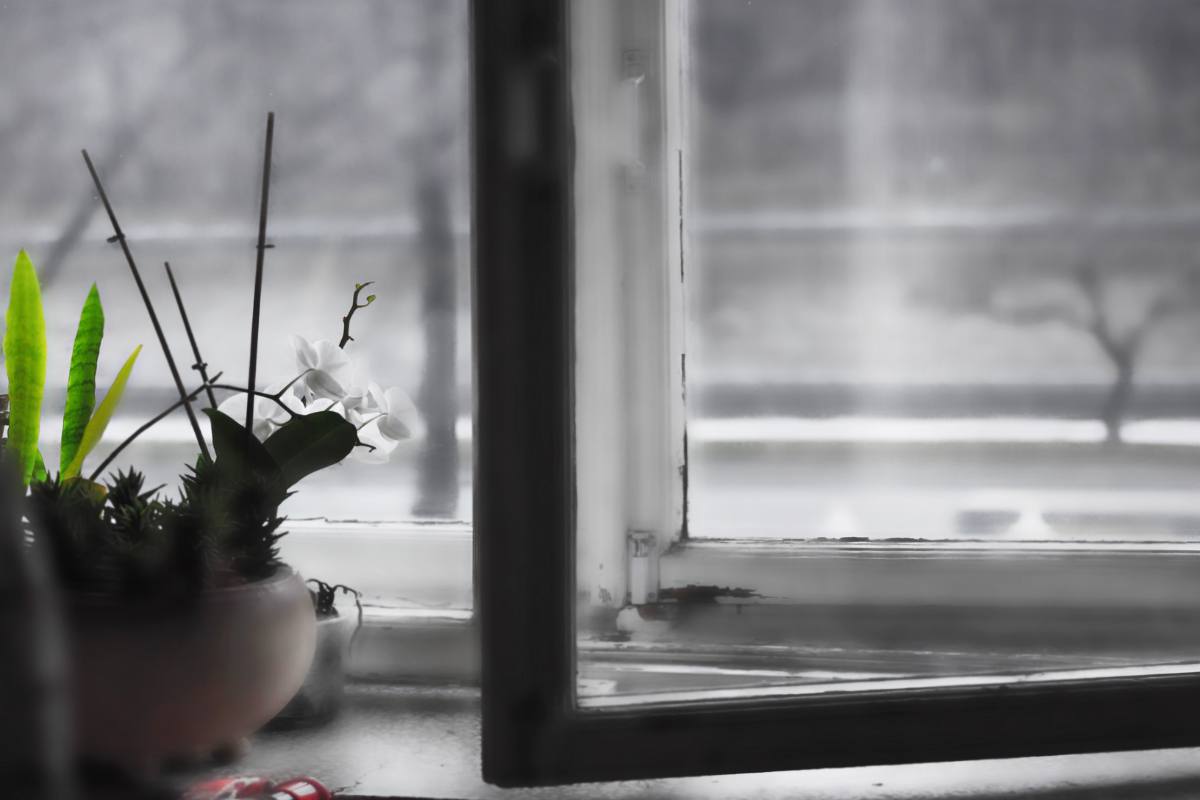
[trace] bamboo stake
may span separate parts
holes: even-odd
[[[261,299],[265,250],[271,246],[266,243],[266,234],[273,139],[274,112],[268,112],[261,186],[260,212],[258,233],[254,292],[252,312],[247,404],[245,427],[247,431],[253,430],[254,392],[256,385],[256,378]]]
[[[211,457],[208,448],[189,398],[190,393],[186,390],[156,313],[132,254],[98,174],[86,149],[81,152],[114,231],[114,235],[107,241],[119,243],[150,318],[153,327],[158,338],[182,403],[202,453],[207,457]]]
[[[165,269],[195,360],[194,368],[198,371],[204,385],[211,408],[216,408],[217,404],[214,393],[209,385],[209,378],[207,374],[207,364],[202,357],[187,314],[185,306],[176,282],[169,262],[164,262]]]

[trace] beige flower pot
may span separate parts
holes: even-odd
[[[304,681],[315,651],[315,619],[310,597],[301,577],[284,567],[273,577],[246,585],[209,591],[187,608],[161,608],[95,596],[71,597],[68,630],[76,740],[79,754],[138,769],[156,765],[166,758],[201,753],[234,742],[258,729],[288,703]]]
[[[336,716],[342,708],[347,666],[350,654],[350,645],[357,627],[357,619],[347,615],[317,618],[317,639],[314,659],[301,688],[287,705],[271,723],[271,727],[286,728],[326,723]]]

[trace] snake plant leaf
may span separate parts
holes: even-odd
[[[121,399],[135,363],[142,349],[140,344],[134,350],[115,377],[112,385],[88,422],[83,433],[79,446],[70,463],[62,472],[62,478],[67,479],[79,475],[84,459],[99,443]]]
[[[40,289],[34,267],[26,252],[22,249],[17,257],[12,278],[3,345],[9,389],[9,425],[6,449],[13,459],[25,485],[29,484],[37,459],[38,439],[46,370],[46,334]]]
[[[341,462],[353,449],[358,442],[357,430],[355,426],[333,411],[321,411],[292,418],[265,440],[264,445],[279,465],[286,485],[290,487],[309,474]]]
[[[103,336],[105,320],[98,288],[93,284],[85,301],[76,331],[71,360],[61,438],[60,470],[64,472],[74,459],[95,406],[95,379],[100,348]]]

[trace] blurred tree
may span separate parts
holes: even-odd
[[[129,160],[125,156],[136,151],[153,123],[156,115],[166,112],[164,101],[173,90],[177,81],[185,69],[195,69],[197,57],[204,52],[204,39],[193,34],[185,37],[185,43],[169,68],[157,73],[156,83],[148,90],[134,99],[129,90],[128,62],[114,60],[108,63],[106,71],[110,87],[109,92],[117,105],[114,124],[106,132],[105,141],[90,147],[94,152],[98,170],[110,181]],[[41,281],[46,287],[53,283],[66,259],[77,246],[99,208],[91,184],[84,184],[83,190],[76,200],[46,255],[41,260]],[[183,31],[197,31],[197,25],[180,25]],[[191,17],[200,5],[187,6]]]
[[[458,415],[457,357],[457,281],[449,195],[452,188],[452,159],[454,155],[456,104],[443,102],[430,109],[417,133],[412,157],[417,169],[413,195],[419,231],[418,248],[422,272],[422,313],[426,359],[416,403],[425,424],[425,437],[418,466],[418,494],[412,512],[419,517],[451,518],[457,514],[459,459],[456,426]],[[428,4],[424,41],[418,45],[418,86],[436,92],[457,74],[451,64],[451,40],[461,21],[457,18],[462,10],[457,4],[441,2]]]
[[[1097,255],[1097,249],[1085,248],[1068,269],[1018,269],[976,268],[957,273],[952,281],[938,281],[935,289],[928,286],[917,292],[943,306],[966,312],[982,313],[998,321],[1016,325],[1064,325],[1086,336],[1111,368],[1111,381],[1097,414],[1105,428],[1107,442],[1115,444],[1122,441],[1121,425],[1126,419],[1133,394],[1138,363],[1151,336],[1173,316],[1200,311],[1200,273],[1193,269],[1139,268],[1115,265]]]

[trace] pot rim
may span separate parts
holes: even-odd
[[[173,604],[165,608],[146,598],[131,597],[96,591],[78,591],[63,587],[60,591],[66,605],[71,608],[86,609],[106,609],[170,611],[174,609],[234,602],[244,599],[247,595],[259,595],[272,592],[285,583],[299,578],[299,573],[288,564],[280,563],[271,575],[237,584],[203,589],[177,606]]]

